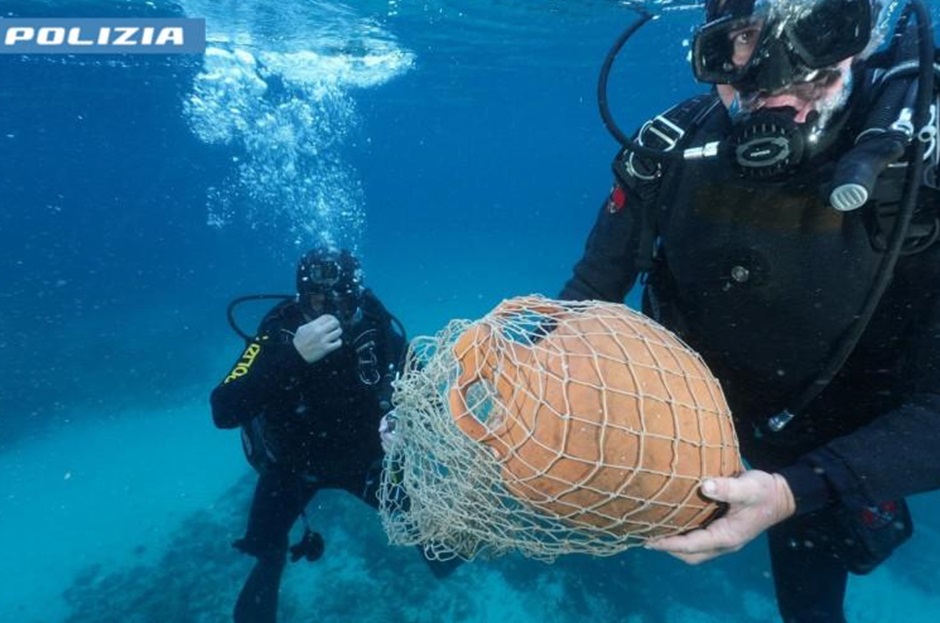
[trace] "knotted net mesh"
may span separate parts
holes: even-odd
[[[706,524],[720,509],[697,492],[704,477],[735,475],[742,470],[735,433],[721,388],[698,355],[667,330],[623,305],[598,302],[563,302],[534,296],[508,299],[479,321],[455,320],[434,337],[417,337],[410,348],[405,370],[395,387],[396,433],[385,457],[379,511],[392,544],[423,545],[430,556],[472,558],[516,551],[545,561],[570,552],[611,555],[655,537],[680,533]]]

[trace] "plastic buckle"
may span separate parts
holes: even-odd
[[[784,410],[779,413],[769,418],[767,422],[767,425],[770,430],[775,433],[780,432],[784,428],[795,418],[795,414],[788,410]]]
[[[912,121],[913,111],[909,108],[903,108],[900,113],[898,119],[891,124],[890,129],[903,133],[909,140],[915,135],[914,128]]]
[[[641,132],[641,137],[647,131],[652,132],[655,137],[662,141],[664,146],[654,147],[663,151],[671,151],[685,135],[685,131],[677,125],[662,115],[659,115],[652,120],[647,122]]]
[[[685,131],[663,115],[659,115],[643,124],[636,140],[640,145],[661,151],[671,151],[685,135]],[[626,169],[629,174],[641,180],[649,181],[658,178],[661,174],[662,168],[658,161],[653,167],[641,159],[636,161],[636,153],[630,152],[625,164]]]
[[[918,140],[927,144],[927,148],[924,157],[926,161],[936,154],[938,133],[940,133],[940,124],[937,113],[938,103],[935,103],[930,106],[930,118],[926,125],[917,132],[916,136]]]

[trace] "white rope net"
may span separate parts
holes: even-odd
[[[570,552],[609,556],[654,537],[680,533],[706,524],[720,509],[697,492],[704,477],[735,475],[743,470],[728,408],[719,385],[698,355],[662,326],[618,303],[556,301],[531,295],[507,300],[479,321],[455,320],[434,337],[419,337],[412,343],[402,378],[396,382],[394,401],[398,418],[393,442],[386,456],[380,498],[381,517],[392,544],[422,545],[432,558],[496,556],[515,551],[546,561]]]

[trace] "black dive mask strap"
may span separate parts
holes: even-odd
[[[706,5],[706,22],[710,22],[725,17],[746,17],[752,15],[754,7],[755,0],[707,0]]]

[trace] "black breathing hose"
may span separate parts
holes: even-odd
[[[682,159],[684,155],[680,152],[670,152],[648,148],[631,139],[624,134],[614,120],[610,110],[607,96],[609,75],[613,64],[616,58],[625,44],[640,28],[653,19],[654,15],[640,8],[634,8],[640,15],[615,41],[605,58],[599,74],[597,89],[597,97],[600,115],[605,126],[614,138],[626,149],[641,157],[646,157],[658,160],[669,159]]]
[[[896,265],[916,207],[924,169],[925,140],[917,134],[929,124],[931,100],[934,96],[934,74],[933,61],[935,50],[930,15],[922,0],[910,0],[918,24],[919,53],[920,65],[918,74],[918,87],[912,119],[915,133],[900,209],[890,235],[888,246],[869,294],[852,325],[842,337],[826,365],[816,378],[780,417],[780,429],[793,417],[808,406],[832,380],[845,363],[866,328],[891,280]],[[774,421],[771,417],[771,429]]]
[[[296,298],[296,295],[282,294],[255,294],[237,297],[228,304],[226,311],[226,316],[229,324],[234,332],[247,342],[251,342],[253,337],[240,329],[236,321],[234,315],[235,308],[242,303],[254,300],[269,300],[273,299],[286,300]]]
[[[236,297],[228,305],[226,311],[226,315],[229,325],[237,335],[247,342],[253,341],[253,337],[242,330],[238,325],[234,316],[234,311],[236,307],[245,302],[256,300],[283,300],[296,299],[298,296],[291,294],[255,294]],[[395,316],[386,310],[383,305],[383,309],[397,329],[406,344],[408,339],[406,330],[402,322]]]

